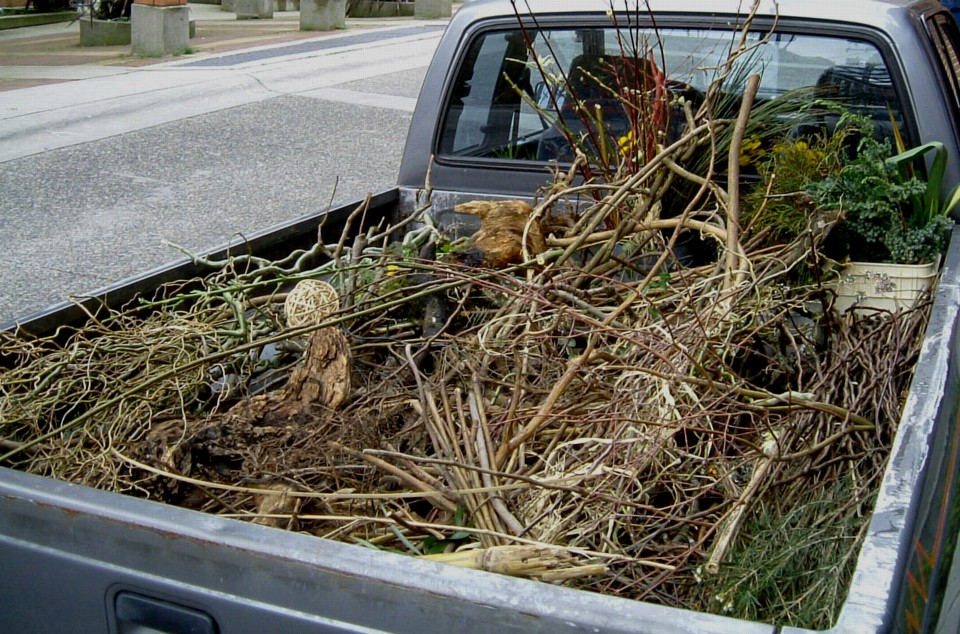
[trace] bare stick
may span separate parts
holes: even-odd
[[[727,245],[724,281],[724,291],[740,283],[744,274],[742,268],[745,260],[739,240],[740,208],[740,153],[745,132],[759,85],[760,74],[751,74],[747,80],[740,111],[734,127],[728,157],[728,176]]]
[[[757,495],[768,476],[770,470],[780,454],[780,444],[784,440],[774,438],[765,442],[763,448],[763,455],[759,458],[750,480],[734,507],[727,516],[720,529],[711,554],[705,568],[708,573],[717,574],[727,550],[735,537],[752,500]]]
[[[473,382],[473,390],[468,393],[469,406],[471,415],[477,427],[476,438],[479,462],[484,471],[479,472],[484,486],[494,486],[493,479],[489,471],[490,467],[490,458],[487,440],[487,421],[486,416],[481,406],[482,401],[479,392],[479,380],[475,378]],[[509,510],[501,497],[497,494],[492,494],[489,499],[494,510],[510,531],[517,536],[524,533],[524,527]]]
[[[404,471],[376,457],[329,440],[329,446],[343,451],[351,455],[359,458],[383,471],[395,476],[413,489],[432,494],[440,493],[433,487]],[[425,499],[435,506],[451,513],[456,512],[456,504],[447,499],[441,495],[431,495]]]

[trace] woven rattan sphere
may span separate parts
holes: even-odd
[[[325,281],[314,279],[306,279],[297,283],[287,296],[284,306],[287,323],[289,327],[296,328],[319,324],[330,315],[339,310],[339,298],[337,292],[333,286]]]

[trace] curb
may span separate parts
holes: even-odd
[[[62,11],[64,12],[28,14],[4,16],[0,16],[0,30],[5,30],[23,27],[36,26],[72,21],[78,18],[79,14],[74,11]]]

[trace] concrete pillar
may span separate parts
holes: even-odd
[[[133,54],[145,56],[164,56],[181,52],[187,48],[189,40],[189,9],[184,0],[136,0],[131,13],[131,46]]]
[[[345,28],[346,6],[347,0],[300,0],[300,31],[322,31]]]
[[[234,0],[236,17],[238,20],[245,19],[272,19],[274,10],[274,0]]]
[[[452,0],[415,0],[414,5],[414,19],[435,19],[445,17],[451,17],[452,13]]]

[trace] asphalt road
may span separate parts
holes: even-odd
[[[232,66],[198,69],[174,63],[128,73],[2,93],[0,102],[0,323],[7,323],[77,294],[83,294],[182,256],[164,243],[169,241],[196,252],[225,243],[234,236],[260,230],[338,202],[354,200],[394,184],[412,108],[439,32],[420,37],[393,39],[351,48],[271,56]]]

